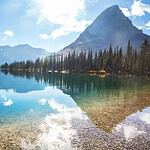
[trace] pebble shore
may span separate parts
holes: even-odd
[[[112,133],[107,132],[98,128],[88,119],[89,120],[75,120],[72,122],[73,128],[76,128],[77,134],[78,136],[73,138],[72,143],[72,148],[78,150],[149,150],[150,148],[150,129],[148,125],[147,129],[146,133],[136,137],[129,141],[126,140],[120,132],[120,134]],[[26,143],[31,143],[35,141],[37,137],[40,133],[40,131],[38,128],[34,128],[38,126],[35,122],[29,125],[20,125],[11,127],[7,126],[3,127],[0,128],[0,150],[21,150],[21,139],[24,139]],[[36,147],[32,150],[42,150],[38,147]]]
[[[103,131],[99,129],[88,120],[84,122],[84,127],[83,125],[79,126],[78,122],[76,125],[78,126],[78,139],[76,139],[72,142],[75,148],[76,148],[79,150],[150,150],[150,126],[148,129],[146,134],[141,135],[134,138],[129,141],[126,140],[125,137],[120,134],[116,133],[110,133]]]
[[[41,131],[37,128],[35,128],[39,125],[35,122],[32,122],[28,123],[24,123],[9,125],[1,125],[0,128],[0,150],[21,150],[21,145],[22,139],[24,139],[26,143],[31,143],[35,141],[37,137],[40,132]]]

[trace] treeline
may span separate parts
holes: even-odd
[[[5,64],[1,66],[1,69],[8,70],[19,71],[40,72],[99,72],[100,70],[104,70],[109,73],[124,74],[145,75],[150,75],[150,45],[148,40],[144,40],[140,47],[138,51],[132,47],[132,45],[130,41],[128,42],[126,54],[123,54],[122,50],[123,49],[118,47],[114,49],[113,49],[111,45],[110,45],[109,49],[101,50],[100,51],[95,53],[90,50],[88,52],[84,51],[82,51],[79,53],[75,53],[75,51],[71,52],[64,56],[62,55],[64,54],[55,54],[51,56],[47,57],[43,59],[38,58],[36,61],[25,61],[15,62],[11,64],[9,64],[5,63]]]

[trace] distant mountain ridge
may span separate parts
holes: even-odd
[[[125,16],[120,9],[118,5],[114,5],[114,6],[108,8],[99,15],[90,26],[85,29],[75,41],[60,51],[60,53],[67,53],[74,50],[79,53],[82,50],[87,50],[92,49],[93,51],[97,51],[101,49],[104,49],[109,47],[111,42],[112,47],[114,48],[118,46],[123,48],[123,51],[125,51],[127,46],[128,40],[130,40],[134,48],[138,48],[144,39],[146,39],[150,40],[150,36],[145,34],[140,30],[134,26],[133,25],[130,19]]]
[[[39,57],[44,57],[50,55],[50,53],[45,50],[41,48],[34,48],[27,44],[22,44],[24,45],[20,45],[14,46],[12,47],[8,45],[4,46],[0,46],[0,64],[4,64],[5,62],[10,63],[14,62],[15,61],[21,61],[30,60],[34,60]]]

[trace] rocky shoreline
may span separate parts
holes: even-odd
[[[139,150],[149,150],[150,148],[150,126],[147,126],[146,132],[130,140],[126,140],[122,132],[118,131],[114,131],[111,133],[101,130],[94,125],[89,119],[82,120],[78,119],[74,119],[73,121],[72,119],[72,128],[76,130],[77,134],[77,136],[75,135],[72,140],[71,145],[72,143],[72,150],[109,150]],[[37,139],[37,138],[41,131],[40,132],[39,128],[34,128],[38,126],[37,123],[33,122],[35,123],[20,125],[14,126],[8,127],[10,126],[1,127],[0,130],[0,150],[22,150],[20,149],[26,150],[21,147],[22,141],[20,140],[24,139],[26,143],[34,143]],[[32,149],[33,150],[41,150],[41,148],[37,146]],[[43,150],[47,150],[49,149],[45,149]]]
[[[126,140],[124,136],[123,136],[121,132],[119,134],[118,132],[110,133],[103,131],[97,128],[96,127],[93,123],[88,121],[84,121],[84,126],[79,126],[78,122],[78,139],[75,139],[72,143],[76,149],[77,148],[79,150],[149,150],[150,148],[150,128],[148,128],[147,133],[143,134],[140,135],[130,140]]]
[[[37,128],[36,128],[38,125],[38,123],[34,122],[27,122],[29,123],[24,123],[9,125],[1,125],[0,128],[0,150],[19,150],[23,149],[21,147],[22,138],[23,139],[28,143],[33,142],[35,141],[37,137],[40,132],[41,131]]]

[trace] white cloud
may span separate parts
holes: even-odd
[[[144,30],[142,29],[149,30],[150,30],[150,21],[149,21],[142,26],[138,26],[137,25],[138,29]]]
[[[131,14],[128,8],[120,8],[126,17],[130,17],[131,15]]]
[[[144,29],[144,26],[135,26],[140,30]]]
[[[148,21],[145,25],[146,29],[150,30],[150,21]]]
[[[8,98],[4,95],[0,95],[2,96],[0,97],[6,101],[7,99]]]
[[[50,38],[50,35],[43,33],[44,34],[40,34],[40,38],[43,40],[46,40]]]
[[[134,2],[131,9],[131,14],[134,16],[141,16],[145,15],[145,11],[146,12],[150,13],[150,5],[142,3],[141,0],[134,0]]]
[[[124,135],[127,141],[128,139],[128,141],[134,138],[139,135],[144,134],[144,131],[138,130],[138,128],[132,125],[124,125],[123,127],[124,131]]]
[[[139,118],[143,121],[147,123],[148,124],[150,124],[150,114],[148,113],[143,113]]]
[[[46,98],[43,98],[39,100],[39,104],[43,106],[46,105],[47,102]]]
[[[10,30],[5,30],[3,33],[4,36],[3,41],[10,37],[13,37],[14,35],[14,33]]]
[[[80,127],[84,128],[84,122],[88,120],[89,121],[88,117],[86,115],[79,107],[65,108],[64,109],[64,104],[61,104],[57,102],[54,100],[50,101],[50,106],[55,109],[53,110],[58,110],[58,112],[51,113],[51,114],[46,116],[45,118],[39,126],[40,131],[41,131],[39,135],[38,136],[37,140],[31,143],[30,142],[26,143],[24,138],[21,139],[21,148],[24,149],[33,149],[38,146],[39,147],[46,147],[46,149],[51,150],[75,150],[76,148],[72,146],[72,140],[74,139],[78,139],[77,129],[73,126],[72,122],[75,121],[77,122],[75,123],[80,123]],[[60,110],[63,108],[63,109],[61,112]]]
[[[12,31],[8,30],[7,30],[3,32],[4,35],[9,37],[13,37],[14,35],[14,33]]]
[[[79,32],[83,31],[83,27],[85,29],[86,27],[90,22],[86,20],[80,20],[80,22],[77,18],[81,12],[83,13],[85,9],[85,0],[44,0],[33,0],[32,6],[31,8],[27,13],[31,16],[37,16],[38,14],[38,23],[40,23],[45,20],[46,20],[50,23],[52,23],[58,25],[59,27],[54,30],[51,35],[52,38],[56,38],[57,37],[66,35],[72,32]]]
[[[48,103],[49,105],[52,109],[57,111],[60,112],[66,108],[67,107],[63,104],[60,104],[58,103],[53,99],[49,100],[48,99]]]
[[[6,101],[2,104],[5,106],[9,106],[13,104],[13,101],[10,99]]]
[[[71,24],[65,25],[67,26],[62,26],[59,28],[53,31],[51,35],[52,38],[56,38],[62,36],[64,36],[72,32],[80,32],[84,31],[85,27],[86,29],[87,24],[89,24],[92,22],[84,20],[80,21],[79,22],[74,20],[74,23],[72,20]]]
[[[138,16],[142,16],[145,15],[146,11],[148,13],[150,13],[150,5],[148,4],[141,3],[143,2],[140,0],[134,0],[134,1],[130,9],[126,8],[121,8],[122,11],[127,17],[132,16],[136,16],[134,17]]]

